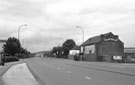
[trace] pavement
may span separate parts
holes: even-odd
[[[69,60],[61,59],[56,59],[38,58],[31,58],[33,59],[29,59],[27,62],[28,67],[44,82],[44,85],[134,85],[135,83],[135,65],[133,64],[127,64],[113,63],[95,62],[86,62]]]
[[[3,74],[2,79],[4,83],[4,85],[40,85],[38,83],[31,73],[26,65],[26,63],[22,63],[20,64],[14,65],[11,67],[9,67],[11,68],[7,70],[9,71],[7,71]]]
[[[1,66],[0,64],[0,85],[4,85],[2,80],[2,76],[11,66],[22,63],[26,62],[26,60],[19,59],[21,60],[17,61],[11,62],[6,62],[4,66]]]
[[[5,72],[13,65],[21,63],[26,62],[26,60],[21,59],[18,61],[10,62],[6,62],[4,66],[0,65],[0,76],[2,76],[4,72]]]

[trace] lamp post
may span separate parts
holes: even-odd
[[[76,26],[76,27],[81,29],[82,31],[82,43],[84,43],[84,29],[82,27],[78,26]]]
[[[22,24],[24,25],[20,25],[18,29],[18,40],[20,43],[21,45],[20,38],[20,31],[23,26],[27,26],[27,24]],[[18,47],[19,51],[18,52],[18,57],[19,59],[20,48],[21,47]],[[19,45],[18,44],[18,46],[19,46]]]
[[[23,24],[25,25],[20,25],[18,29],[18,41],[20,38],[20,31],[23,26],[27,26],[27,24]]]
[[[84,29],[80,26],[76,26],[76,28],[78,28],[82,30],[82,45],[81,52],[84,53],[84,45],[83,47],[84,39]],[[82,54],[81,60],[83,60],[83,56]]]

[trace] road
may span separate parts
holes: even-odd
[[[32,58],[27,61],[28,66],[38,77],[43,83],[44,81],[44,85],[135,85],[135,65],[123,64],[102,63],[97,62],[84,62],[68,60],[60,59],[55,59],[37,58]]]

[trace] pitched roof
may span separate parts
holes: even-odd
[[[135,53],[135,48],[131,47],[133,48],[124,48],[124,53]]]
[[[101,36],[97,36],[90,38],[81,45],[89,45],[94,44],[100,41],[101,40]]]
[[[114,38],[118,38],[118,36],[113,34],[112,32],[108,32],[110,33],[101,34],[101,35],[90,38],[83,43],[82,45],[86,46],[87,45],[91,45],[96,43],[100,41],[101,41],[102,37],[103,37],[107,38],[112,36],[112,34]],[[120,41],[120,40],[119,39],[119,41]]]

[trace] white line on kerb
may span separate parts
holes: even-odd
[[[89,77],[84,77],[87,79],[91,80],[91,78]]]

